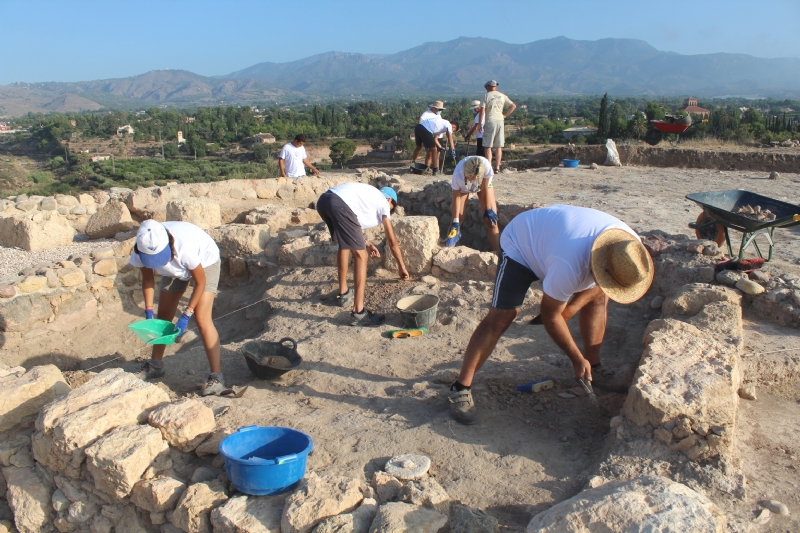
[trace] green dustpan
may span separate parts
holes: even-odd
[[[136,322],[129,325],[128,328],[132,331],[143,341],[147,344],[154,345],[169,345],[174,343],[180,332],[176,330],[175,325],[170,321],[155,319],[149,319]]]

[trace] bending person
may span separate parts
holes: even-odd
[[[337,260],[339,288],[331,293],[323,296],[322,301],[335,302],[342,307],[353,304],[350,326],[376,326],[385,322],[385,315],[377,314],[365,309],[365,292],[367,272],[368,257],[380,257],[380,252],[374,244],[366,241],[362,230],[372,228],[382,224],[386,238],[386,243],[397,262],[400,279],[408,279],[408,275],[399,245],[394,233],[390,217],[397,205],[397,194],[392,188],[386,187],[379,189],[365,183],[344,183],[331,188],[321,195],[317,202],[316,209],[328,227],[332,240],[338,244]],[[351,251],[354,257],[354,279],[355,291],[348,288],[347,276]]]
[[[446,134],[451,148],[454,161],[456,156],[455,151],[455,145],[453,133],[458,131],[459,128],[457,123],[451,124],[449,121],[442,119],[439,115],[425,120],[415,126],[415,139],[416,147],[415,154],[418,155],[420,147],[424,145],[426,149],[426,156],[425,163],[428,169],[433,169],[433,175],[438,174],[439,158],[439,150],[444,149],[436,136],[442,134]],[[416,162],[416,157],[414,157],[412,163]]]
[[[219,336],[212,320],[212,310],[220,275],[220,252],[214,240],[200,228],[188,222],[168,222],[160,223],[154,220],[145,220],[139,228],[130,264],[141,269],[146,319],[154,318],[155,271],[162,276],[159,289],[158,319],[172,321],[190,281],[194,280],[194,286],[190,300],[176,324],[176,330],[183,336],[192,317],[195,317],[200,336],[203,342],[210,368],[210,373],[200,394],[205,396],[222,392],[225,388],[220,362],[220,347]],[[142,365],[139,377],[149,380],[165,376],[164,345],[154,345],[151,359]]]
[[[452,221],[445,244],[449,247],[455,246],[461,236],[461,221],[464,215],[465,207],[470,193],[477,193],[483,215],[483,219],[488,231],[488,237],[491,251],[500,251],[500,233],[498,222],[497,206],[492,181],[494,173],[488,160],[481,156],[470,156],[461,160],[454,170],[451,182],[453,193],[451,206],[452,210]]]

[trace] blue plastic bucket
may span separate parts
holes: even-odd
[[[219,450],[224,459],[228,477],[236,489],[246,494],[255,496],[278,494],[292,490],[304,476],[306,469],[307,457],[313,448],[313,439],[305,433],[287,427],[270,427],[248,426],[227,437],[220,443]]]
[[[578,167],[579,163],[580,160],[568,159],[562,159],[563,166],[566,167],[570,168],[574,168]]]

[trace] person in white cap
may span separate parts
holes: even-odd
[[[492,163],[492,151],[495,152],[494,172],[498,172],[501,168],[502,158],[502,149],[504,145],[504,120],[513,113],[517,105],[505,95],[497,90],[498,82],[490,79],[484,86],[487,92],[483,100],[483,106],[480,112],[481,121],[485,121],[483,135],[483,144],[486,158]],[[505,106],[509,106],[507,112],[503,113]]]
[[[476,141],[476,155],[485,156],[483,145],[483,130],[485,122],[485,118],[481,112],[483,108],[481,100],[473,100],[470,106],[475,114],[474,124],[470,130],[465,134],[465,141],[469,141],[470,136],[474,134]]]
[[[613,216],[593,209],[564,205],[554,205],[530,210],[517,215],[505,228],[500,239],[501,248],[491,306],[488,313],[475,330],[466,349],[459,376],[450,389],[449,401],[451,415],[462,424],[477,423],[477,410],[470,391],[474,376],[492,353],[500,337],[516,318],[533,281],[542,280],[543,294],[540,316],[547,333],[571,361],[575,377],[585,384],[592,381],[594,376],[609,378],[612,372],[604,369],[600,363],[600,351],[606,328],[608,299],[624,304],[633,303],[642,297],[650,287],[654,274],[653,261],[637,234],[627,225]],[[579,313],[583,351],[575,342],[566,322]]]
[[[435,101],[421,114],[418,120],[418,124],[430,119],[441,117],[441,112],[444,108],[444,103],[441,101]],[[422,143],[416,145],[412,155],[412,162],[415,162],[422,148]],[[441,139],[443,138],[443,134],[439,134],[438,137],[441,145]]]
[[[445,245],[449,247],[455,246],[461,236],[461,222],[470,193],[477,193],[483,215],[483,219],[487,229],[489,242],[491,251],[499,251],[500,233],[498,222],[497,207],[492,180],[494,175],[488,160],[481,156],[470,156],[461,160],[455,167],[451,181],[451,186],[453,193],[451,205],[452,219]]]
[[[458,131],[459,128],[457,122],[453,124],[437,115],[418,123],[414,130],[416,147],[412,159],[412,163],[416,162],[416,157],[418,156],[422,146],[426,147],[426,156],[425,163],[429,170],[432,168],[434,176],[438,173],[439,159],[439,150],[443,148],[437,137],[441,134],[446,134],[451,148],[453,160],[456,158],[455,145],[453,133]]]
[[[217,394],[225,389],[223,376],[221,371],[219,335],[212,321],[212,309],[219,282],[220,272],[220,252],[214,240],[200,228],[188,222],[160,222],[149,219],[143,222],[138,229],[135,245],[129,263],[141,270],[146,319],[154,319],[155,271],[162,276],[159,289],[159,303],[156,319],[172,321],[190,281],[194,281],[193,292],[175,327],[183,336],[193,316],[204,345],[211,372],[200,394],[205,395]],[[154,345],[151,359],[143,364],[139,375],[144,379],[156,379],[165,375],[164,355],[165,345]]]

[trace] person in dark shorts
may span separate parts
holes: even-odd
[[[339,287],[330,294],[323,295],[322,301],[335,302],[342,307],[353,304],[350,325],[371,326],[383,324],[386,317],[365,309],[365,293],[368,257],[380,257],[380,252],[374,244],[366,241],[362,230],[382,225],[386,236],[386,243],[397,261],[400,279],[409,278],[390,218],[397,205],[397,194],[392,188],[386,187],[379,189],[365,183],[344,183],[331,188],[321,195],[316,204],[316,209],[327,226],[333,241],[338,244],[337,262]],[[354,257],[354,279],[355,291],[348,288],[347,275],[351,251]]]
[[[426,147],[426,154],[425,163],[428,168],[434,170],[434,174],[438,173],[439,154],[439,150],[443,148],[437,137],[441,134],[446,134],[451,147],[453,159],[455,160],[455,145],[453,135],[459,128],[457,123],[451,123],[437,115],[435,115],[416,125],[414,132],[416,147],[411,163],[416,162],[416,158],[422,146]]]
[[[634,302],[646,293],[652,283],[654,272],[653,261],[633,229],[611,215],[591,209],[564,205],[554,205],[521,213],[508,224],[501,235],[499,261],[490,311],[477,327],[468,344],[458,379],[451,385],[449,399],[451,415],[461,424],[477,423],[477,410],[470,391],[476,373],[490,356],[500,337],[515,319],[532,283],[540,278],[544,284],[540,317],[548,334],[570,359],[576,379],[592,381],[593,373],[606,376],[608,372],[600,365],[600,351],[605,331],[608,299],[625,304]],[[577,347],[566,322],[576,314],[580,314],[580,328],[584,346],[583,352]]]
[[[475,114],[474,124],[470,130],[465,134],[465,141],[469,142],[469,137],[474,134],[476,139],[476,155],[484,156],[483,139],[483,129],[485,121],[485,117],[481,117],[481,112],[483,109],[481,100],[473,100],[471,103],[471,108]]]

